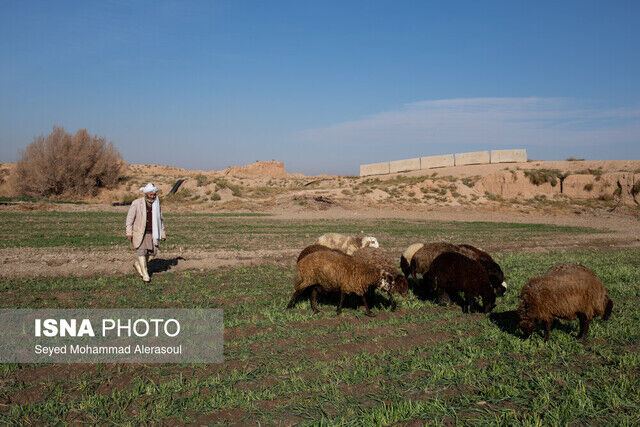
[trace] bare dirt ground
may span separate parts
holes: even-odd
[[[560,240],[554,236],[532,238],[525,241],[502,241],[485,243],[485,249],[498,253],[509,252],[539,252],[586,248],[602,249],[640,246],[640,221],[632,216],[598,211],[589,215],[558,215],[554,216],[495,211],[440,209],[427,212],[383,210],[350,211],[335,208],[320,212],[316,211],[300,212],[285,211],[275,212],[271,219],[284,221],[343,219],[356,221],[368,219],[396,219],[473,222],[500,222],[530,224],[543,224],[595,228],[601,232],[595,233],[580,233],[564,235]],[[68,277],[86,277],[128,274],[134,273],[132,252],[124,248],[68,248],[64,247],[40,248],[9,247],[0,249],[0,277],[7,278]],[[176,271],[203,271],[226,267],[266,264],[293,265],[301,247],[283,241],[283,247],[279,249],[234,250],[210,248],[192,248],[184,247],[177,250],[161,250],[158,259],[151,261],[151,272]],[[383,240],[381,244],[395,256],[399,256],[404,246],[386,246]],[[309,236],[308,244],[312,243],[316,236]]]

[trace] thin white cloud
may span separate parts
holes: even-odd
[[[358,144],[400,144],[427,143],[477,145],[485,148],[510,145],[515,146],[592,145],[628,143],[640,140],[640,108],[606,108],[589,105],[587,102],[563,98],[469,98],[423,101],[406,104],[399,110],[379,113],[358,120],[342,122],[325,128],[304,130],[296,136],[299,141],[317,143]]]

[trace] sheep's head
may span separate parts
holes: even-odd
[[[530,309],[529,304],[527,304],[526,300],[521,300],[520,304],[517,310],[519,321],[519,326],[523,332],[525,338],[527,338],[532,334],[535,329],[537,323],[535,318],[532,318]]]
[[[393,275],[389,274],[388,272],[380,270],[380,275],[379,288],[387,292],[391,292],[393,288],[394,284],[394,279]]]
[[[392,287],[390,293],[399,293],[402,297],[406,297],[408,294],[408,280],[403,274],[399,274],[394,277]]]
[[[379,248],[379,244],[376,238],[371,236],[367,236],[362,238],[362,242],[361,245],[363,248],[366,247]]]
[[[521,319],[519,323],[520,328],[523,332],[525,338],[528,338],[533,332],[535,328],[535,322],[529,319]]]
[[[508,286],[506,282],[504,281],[503,281],[496,290],[496,294],[499,296],[503,296],[504,295],[506,291]]]
[[[507,284],[505,281],[504,273],[503,272],[498,264],[492,261],[481,261],[481,263],[486,270],[487,271],[490,283],[498,297],[503,296],[505,293],[507,288]]]
[[[494,276],[489,276],[490,283],[495,292],[496,296],[500,297],[504,295],[507,289],[507,283],[503,280],[504,281],[500,281]]]

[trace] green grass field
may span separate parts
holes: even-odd
[[[225,336],[225,363],[204,365],[148,365],[134,364],[62,365],[0,364],[0,422],[15,424],[34,423],[115,423],[122,424],[195,422],[199,424],[234,423],[351,425],[408,423],[519,424],[600,424],[637,425],[640,421],[640,248],[606,250],[587,248],[569,252],[533,253],[506,251],[496,255],[511,287],[490,315],[462,313],[459,306],[441,307],[412,295],[399,299],[399,310],[391,312],[383,295],[378,293],[375,318],[368,318],[351,298],[341,316],[335,316],[336,301],[332,298],[320,299],[320,315],[313,315],[308,300],[300,300],[293,310],[283,310],[292,292],[293,268],[274,265],[222,269],[200,273],[189,272],[156,274],[148,285],[132,275],[91,278],[66,278],[39,280],[0,280],[0,308],[81,307],[215,307],[224,309]],[[539,332],[527,341],[520,338],[515,313],[520,289],[530,277],[561,261],[577,262],[594,269],[616,302],[610,321],[594,320],[586,341],[577,341],[578,322],[557,322],[547,344]],[[363,222],[335,221],[281,222],[268,218],[237,218],[202,216],[167,216],[167,223],[174,222],[175,245],[188,245],[193,228],[206,227],[209,238],[226,239],[242,248],[243,237],[286,247],[325,231],[353,232],[362,230]],[[443,238],[454,241],[497,242],[501,239],[555,238],[594,230],[497,223],[440,223],[381,220],[363,224],[376,231],[381,243],[399,247],[411,241]],[[82,238],[67,245],[68,229],[59,230],[45,246],[85,246],[117,244],[123,215],[99,214],[47,214],[17,233],[3,246],[39,246],[38,233],[57,229],[58,224],[85,230]],[[3,213],[0,234],[3,238],[12,232],[6,221],[22,221]],[[101,221],[102,227],[87,227],[86,219]]]
[[[511,244],[537,239],[554,239],[577,234],[598,234],[600,230],[592,228],[557,226],[545,224],[495,223],[487,222],[455,222],[383,219],[341,220],[294,220],[288,221],[262,216],[243,214],[163,214],[168,238],[163,247],[169,250],[179,247],[252,250],[257,248],[274,249],[285,247],[299,248],[311,242],[319,235],[327,232],[375,234],[388,247],[405,247],[409,241],[461,240],[490,244],[504,242]],[[62,212],[22,213],[0,212],[0,248],[23,247],[125,248],[128,244],[124,236],[125,219],[123,213],[88,212],[80,213]]]

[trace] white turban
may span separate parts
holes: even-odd
[[[151,192],[156,193],[158,192],[158,188],[153,184],[151,183],[149,183],[145,186],[140,188],[140,191],[146,194]]]

